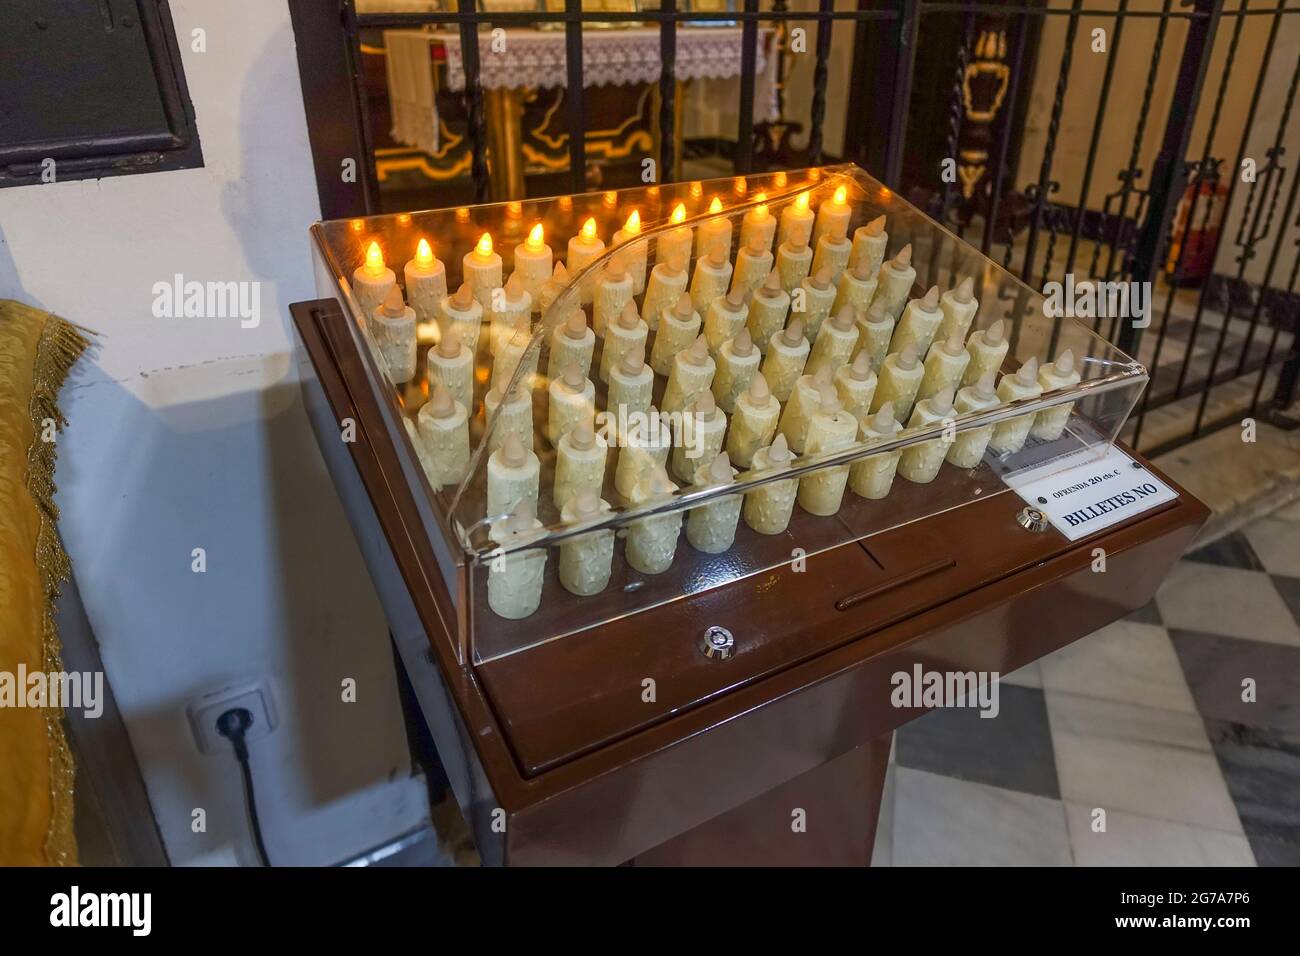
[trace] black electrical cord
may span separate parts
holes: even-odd
[[[246,738],[246,734],[253,724],[253,716],[246,708],[233,708],[221,714],[216,723],[218,732],[231,741],[242,774],[247,812],[256,849],[263,866],[267,867],[271,866],[264,844],[255,799],[254,788]]]

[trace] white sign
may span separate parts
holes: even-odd
[[[1148,470],[1113,445],[1101,459],[1095,458],[1095,451],[1083,449],[1066,457],[1007,478],[1006,483],[1028,503],[1042,511],[1053,526],[1071,542],[1125,520],[1177,497],[1176,492]]]

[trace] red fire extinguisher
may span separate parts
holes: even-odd
[[[1167,281],[1173,286],[1197,286],[1211,274],[1226,211],[1227,186],[1211,180],[1201,179],[1189,184],[1177,207],[1165,273]],[[1192,212],[1193,197],[1196,197],[1194,215]],[[1195,221],[1189,225],[1188,219],[1190,213]]]

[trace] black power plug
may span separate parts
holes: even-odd
[[[230,740],[240,767],[243,780],[247,811],[255,847],[263,866],[271,866],[264,844],[256,804],[246,736],[254,721],[252,713],[245,708],[233,708],[222,713],[216,721],[216,729],[220,735]]]

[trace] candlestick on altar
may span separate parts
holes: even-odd
[[[728,414],[732,414],[738,396],[743,393],[758,370],[762,355],[754,346],[747,330],[742,328],[736,336],[723,343],[717,354],[717,370],[712,381],[712,390],[718,406]]]
[[[1010,347],[1006,337],[1004,320],[998,319],[985,330],[978,330],[971,334],[966,346],[972,358],[961,381],[963,385],[973,384],[991,372],[998,373]]]
[[[545,547],[523,548],[519,546],[540,538],[544,527],[535,517],[535,507],[522,500],[508,519],[492,523],[490,534],[501,550],[488,562],[488,603],[493,612],[506,619],[516,620],[528,617],[538,609],[541,598],[547,554]]]
[[[707,256],[714,247],[723,248],[723,257],[729,261],[733,229],[732,222],[729,217],[721,215],[722,207],[721,200],[715,196],[712,200],[708,210],[709,215],[716,217],[704,221],[696,228],[695,245],[695,255],[697,259]]]
[[[733,543],[743,501],[742,495],[724,495],[690,510],[686,530],[687,539],[691,546],[699,551],[710,554],[720,554],[730,549]],[[733,483],[737,472],[731,465],[727,453],[723,451],[697,469],[694,483],[697,488],[710,488]]]
[[[710,389],[716,372],[716,362],[709,353],[704,335],[699,335],[692,345],[679,351],[672,360],[670,373],[661,403],[661,409],[665,412],[681,411],[692,404],[700,392]]]
[[[1081,380],[1072,349],[1065,349],[1054,362],[1045,364],[1039,369],[1038,380],[1044,392],[1073,386]],[[1070,402],[1044,409],[1037,414],[1031,433],[1036,438],[1047,440],[1054,440],[1060,437],[1064,430],[1074,403]]]
[[[942,423],[949,423],[949,427],[944,428],[939,437],[916,444],[903,450],[898,466],[898,473],[908,480],[917,483],[928,483],[935,478],[955,437],[955,431],[950,424],[955,420],[953,405],[954,391],[950,384],[934,395],[918,400],[907,427],[915,429]]]
[[[633,294],[638,295],[645,291],[648,253],[648,240],[640,238],[641,230],[640,216],[638,210],[633,210],[622,229],[615,232],[612,242],[613,246],[620,248],[624,263],[624,267],[632,280]]]
[[[580,421],[577,425],[563,435],[558,442],[552,493],[553,502],[557,508],[563,509],[575,493],[586,490],[599,496],[602,488],[608,450],[608,446],[604,438],[596,434],[592,426],[585,421]]]
[[[917,394],[918,400],[926,399],[947,388],[955,390],[959,387],[970,358],[961,335],[956,333],[943,340],[937,340],[933,343],[925,360],[925,372]]]
[[[974,296],[974,280],[966,276],[956,287],[945,292],[940,299],[940,307],[943,313],[943,319],[936,333],[936,338],[945,339],[954,334],[958,334],[965,341],[971,324],[978,310],[979,302]]]
[[[960,432],[946,454],[947,462],[959,468],[973,468],[979,465],[994,431],[993,424]],[[961,388],[957,393],[953,409],[960,416],[995,408],[999,403],[994,384],[995,373],[989,372],[975,384]]]
[[[492,239],[489,233],[483,232],[474,249],[464,255],[462,262],[462,276],[475,298],[486,311],[491,309],[492,290],[502,287],[503,277],[503,268],[501,256],[494,251]]]
[[[849,484],[854,493],[864,498],[875,500],[885,498],[890,490],[901,454],[901,448],[887,452],[881,452],[857,461],[851,466]],[[866,443],[877,442],[892,438],[904,427],[894,418],[892,405],[887,404],[860,426],[859,439]]]
[[[657,263],[652,269],[643,301],[641,316],[651,330],[657,330],[663,310],[676,303],[687,288],[687,274],[685,270],[685,259],[680,255],[669,261]]]
[[[726,295],[733,271],[726,248],[720,243],[710,248],[705,256],[698,259],[691,285],[691,297],[697,311],[703,316],[714,301]]]
[[[510,513],[522,502],[529,504],[535,513],[539,487],[540,465],[538,457],[522,443],[517,434],[511,432],[500,447],[489,456],[487,474],[487,513],[489,518]]]
[[[791,318],[785,329],[771,338],[762,368],[762,374],[775,397],[782,402],[788,400],[798,378],[805,373],[811,348],[804,334],[803,321],[796,315]]]
[[[386,266],[382,252],[377,242],[373,240],[367,248],[364,261],[352,274],[352,290],[363,321],[367,321],[396,285],[396,274]]]
[[[876,275],[884,260],[889,236],[885,230],[886,219],[885,215],[881,215],[855,230],[853,237],[853,247],[850,257],[849,268],[859,267],[860,274]]]
[[[1015,401],[1040,397],[1043,389],[1038,380],[1038,360],[1032,356],[1012,375],[1004,375],[998,385],[997,394],[1004,404]],[[995,454],[1004,455],[1019,451],[1023,446],[1034,423],[1035,413],[1031,412],[996,425],[989,446]]]
[[[732,280],[732,291],[747,299],[766,279],[773,267],[773,257],[771,251],[763,244],[762,235],[753,235],[749,239],[738,252]]]
[[[444,325],[448,326],[442,335],[438,345],[429,349],[426,356],[426,376],[431,394],[439,382],[445,386],[455,400],[460,402],[471,412],[474,407],[473,391],[474,387],[474,355],[470,349],[462,345],[457,334],[444,319]]]
[[[415,311],[407,306],[398,287],[393,284],[380,306],[372,314],[372,330],[386,374],[393,384],[401,385],[415,376],[417,343],[416,328],[417,321]]]
[[[824,367],[829,368],[832,372],[849,362],[856,349],[860,334],[855,322],[854,314],[851,308],[844,308],[829,321],[823,323],[814,343],[808,362],[808,370],[814,372]]]
[[[897,319],[907,301],[916,278],[916,272],[911,263],[912,255],[912,247],[909,242],[900,250],[895,257],[882,265],[878,277],[878,287],[873,303],[878,301],[893,320]]]
[[[805,191],[798,194],[790,205],[786,206],[781,213],[777,236],[778,247],[787,245],[791,248],[809,248],[814,222],[814,215],[810,208],[810,192]]]
[[[423,405],[417,414],[417,429],[425,456],[423,463],[431,485],[436,490],[447,485],[458,485],[468,473],[470,456],[467,407],[455,399],[444,385],[439,383],[434,387],[430,400]]]
[[[418,243],[415,256],[404,265],[404,273],[407,301],[416,313],[418,324],[436,324],[440,317],[441,302],[447,293],[446,273],[444,264],[435,257],[427,239],[421,238]]]
[[[558,574],[561,585],[571,593],[581,596],[590,596],[603,591],[608,584],[611,575],[615,536],[613,529],[606,528],[577,536],[561,542]],[[589,488],[582,488],[570,497],[561,510],[561,521],[571,525],[598,521],[611,511],[610,505]]]
[[[776,219],[772,216],[766,203],[766,194],[760,192],[755,198],[759,204],[743,215],[740,236],[740,244],[747,248],[760,248],[770,254],[777,224]]]
[[[822,202],[818,209],[813,236],[813,244],[820,244],[820,240],[827,237],[836,242],[845,241],[852,210],[847,201],[847,187],[843,185],[837,187],[830,199]],[[844,260],[847,264],[847,249]]]
[[[753,292],[749,308],[749,315],[746,326],[756,347],[765,354],[770,338],[783,328],[791,303],[791,296],[782,289],[779,274],[773,269],[762,285]]]
[[[758,373],[752,376],[746,389],[736,398],[726,442],[726,449],[732,461],[743,468],[750,468],[753,464],[755,453],[762,447],[770,443],[776,434],[782,407],[772,394],[763,375]]]
[[[716,356],[725,342],[738,334],[745,326],[749,312],[746,300],[734,287],[724,296],[714,300],[703,317],[703,329],[711,351]]]
[[[519,276],[523,287],[530,294],[533,314],[538,314],[542,311],[539,296],[542,287],[552,275],[553,263],[553,253],[551,247],[545,243],[542,223],[538,222],[533,226],[524,242],[516,246],[514,252],[514,275]]]
[[[832,376],[836,390],[846,410],[861,422],[870,415],[870,404],[877,386],[877,377],[872,367],[869,356],[865,349],[859,349],[852,363],[839,367]]]
[[[872,401],[871,412],[877,412],[884,404],[890,404],[895,419],[902,422],[910,413],[925,370],[918,358],[915,348],[909,344],[902,352],[892,353],[887,356],[881,367],[877,389]]]
[[[798,489],[798,480],[792,478],[770,481],[746,493],[743,514],[746,524],[756,532],[769,535],[784,533],[789,524]],[[757,449],[752,458],[752,470],[756,473],[770,473],[789,469],[792,456],[784,436],[777,435],[770,446]]]

